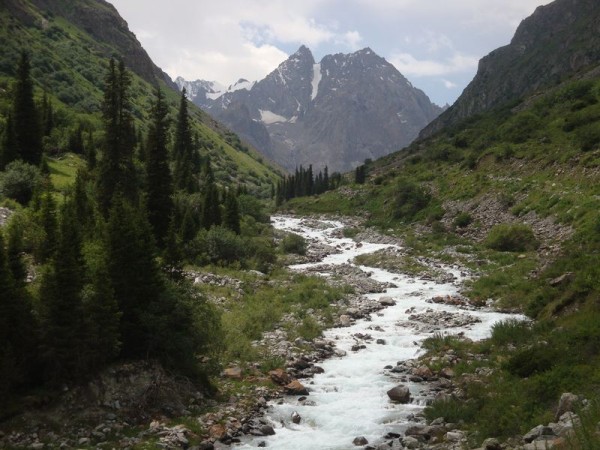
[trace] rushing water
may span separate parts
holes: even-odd
[[[256,448],[263,440],[269,448],[292,450],[337,450],[353,448],[352,441],[356,436],[364,436],[372,444],[377,444],[387,432],[402,432],[409,424],[409,417],[424,408],[419,401],[421,386],[415,383],[406,383],[416,401],[408,405],[392,404],[385,393],[398,382],[384,374],[384,366],[418,356],[421,351],[419,344],[431,334],[416,334],[414,329],[397,324],[407,320],[409,308],[414,308],[413,313],[423,312],[427,309],[457,312],[458,308],[443,304],[425,303],[434,296],[456,294],[462,281],[460,271],[455,268],[448,268],[456,277],[456,282],[441,284],[370,267],[360,267],[378,281],[394,283],[397,287],[380,294],[370,294],[370,298],[377,299],[383,296],[393,297],[397,304],[371,315],[371,321],[361,320],[349,327],[331,329],[324,333],[326,339],[335,341],[338,348],[347,352],[347,356],[328,359],[321,364],[325,372],[303,382],[310,390],[309,399],[316,405],[312,406],[300,404],[295,396],[288,396],[282,404],[272,403],[267,416],[277,432],[274,436],[255,438],[246,442],[239,447],[245,449]],[[334,232],[344,226],[341,222],[325,220],[307,222],[301,218],[273,217],[274,228],[297,233],[312,241],[316,241],[341,248],[341,252],[329,255],[320,263],[298,265],[291,268],[298,270],[311,266],[351,263],[355,256],[376,251],[390,246],[363,242],[359,244],[350,239],[333,237]],[[467,337],[478,340],[487,336],[493,323],[506,318],[505,314],[485,310],[469,311],[459,310],[480,318],[480,322],[465,328],[444,330],[450,333],[464,332]],[[352,336],[356,333],[370,334],[373,338],[372,342],[360,342],[367,347],[357,353],[350,350],[356,341]],[[302,418],[300,425],[292,423],[291,415],[296,410]],[[386,345],[375,344],[377,339],[384,339]]]

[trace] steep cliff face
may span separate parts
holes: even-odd
[[[423,92],[415,88],[392,65],[368,48],[349,54],[327,55],[317,64],[310,50],[303,46],[263,79],[254,84],[244,84],[240,90],[231,88],[217,97],[206,89],[206,82],[198,81],[191,87],[198,90],[196,103],[229,126],[258,148],[267,156],[292,171],[296,166],[313,164],[318,167],[328,166],[330,170],[344,171],[354,168],[368,158],[377,158],[397,150],[409,144],[423,127],[437,116],[441,111]],[[178,80],[179,87],[184,87],[184,80]]]
[[[420,137],[427,137],[449,125],[453,125],[466,118],[519,98],[543,88],[557,84],[562,80],[585,68],[600,63],[600,3],[596,0],[557,0],[549,5],[538,7],[533,15],[523,21],[518,28],[510,44],[495,50],[480,61],[477,74],[458,100],[444,113],[421,132]]]
[[[99,43],[104,44],[100,47],[106,58],[116,53],[122,55],[126,65],[147,82],[154,83],[156,79],[164,80],[171,88],[176,88],[175,84],[166,73],[154,64],[135,36],[129,29],[127,23],[110,3],[103,0],[31,0],[31,4],[37,8],[42,15],[38,16],[37,11],[24,7],[23,3],[18,0],[6,0],[6,6],[10,13],[29,25],[44,27],[46,20],[44,16],[55,16],[62,17],[88,34]]]

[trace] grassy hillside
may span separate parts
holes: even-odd
[[[56,153],[66,149],[69,134],[81,126],[86,134],[90,133],[98,139],[100,135],[100,106],[108,58],[112,56],[123,57],[133,73],[132,103],[136,126],[141,135],[146,135],[151,100],[155,86],[159,85],[165,93],[174,119],[179,96],[171,87],[169,81],[137,67],[144,65],[127,53],[137,43],[136,51],[145,53],[133,35],[126,29],[119,29],[120,33],[130,36],[126,48],[119,39],[101,40],[94,28],[78,26],[60,14],[63,9],[68,12],[70,8],[60,7],[61,1],[50,5],[57,11],[42,10],[27,2],[16,2],[19,7],[0,8],[0,117],[6,118],[9,107],[8,100],[16,63],[22,48],[29,52],[32,64],[32,73],[36,86],[36,92],[41,101],[42,93],[46,91],[56,110],[57,131],[45,142],[46,149]],[[254,192],[266,195],[270,192],[270,184],[278,178],[278,170],[264,161],[257,152],[239,141],[236,136],[216,123],[204,113],[190,104],[194,130],[203,156],[210,156],[218,181],[229,184],[244,183]],[[122,26],[121,20],[113,9],[103,2],[88,1],[76,4],[92,19],[97,16],[115,20],[114,27]]]
[[[480,304],[492,301],[498,308],[521,311],[536,319],[535,325],[507,323],[495,327],[492,339],[481,344],[470,344],[460,339],[439,336],[432,339],[428,347],[438,356],[452,349],[462,362],[456,369],[458,380],[465,380],[463,396],[435,402],[427,411],[428,418],[445,417],[447,422],[465,422],[475,445],[491,435],[504,438],[527,431],[534,426],[551,421],[562,392],[574,392],[593,402],[600,400],[600,303],[600,79],[596,70],[547,92],[470,120],[418,143],[403,151],[369,164],[366,184],[355,184],[351,174],[346,175],[346,185],[318,197],[294,199],[285,205],[286,209],[304,213],[366,214],[369,223],[404,238],[413,254],[426,254],[445,262],[457,262],[473,269],[480,276],[466,286],[466,295]],[[598,420],[599,412],[595,407],[587,411],[586,421]],[[569,448],[594,448],[599,443],[587,436],[593,443]],[[394,261],[378,261],[382,266]]]

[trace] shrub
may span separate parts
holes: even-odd
[[[530,227],[524,224],[500,224],[493,227],[489,233],[485,241],[485,245],[489,248],[500,251],[517,252],[528,251],[535,250],[539,245]]]
[[[462,211],[455,218],[453,223],[456,227],[463,228],[467,226],[472,223],[472,216],[467,212]]]
[[[4,173],[0,174],[0,193],[6,197],[15,200],[24,205],[30,201],[36,188],[41,181],[41,176],[38,168],[20,160],[16,160],[8,164]]]
[[[286,253],[292,253],[300,255],[306,255],[306,240],[301,236],[297,234],[293,233],[288,233],[282,241],[282,250]]]
[[[245,246],[243,240],[232,231],[220,226],[216,226],[207,231],[203,230],[199,232],[197,236],[194,240],[194,246],[201,255],[210,263],[214,264],[227,265],[241,260],[245,255]]]
[[[396,188],[393,202],[392,219],[398,219],[411,220],[420,211],[427,207],[431,200],[431,196],[425,188],[407,180],[400,180]]]

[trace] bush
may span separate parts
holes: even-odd
[[[230,230],[220,226],[216,226],[207,231],[203,230],[199,232],[197,236],[194,240],[194,246],[203,258],[211,264],[228,265],[241,260],[245,255],[245,247],[243,239]]]
[[[472,217],[469,213],[465,212],[461,212],[455,217],[454,222],[453,222],[455,226],[459,228],[463,228],[467,226],[472,223]]]
[[[517,252],[529,251],[534,250],[539,247],[539,243],[536,239],[530,227],[524,224],[501,224],[493,227],[489,233],[485,241],[485,245],[489,248],[500,251]]]
[[[41,181],[41,175],[38,168],[20,160],[16,160],[8,164],[4,173],[0,174],[0,193],[6,197],[15,200],[24,205],[30,201],[36,188]]]
[[[297,234],[293,233],[288,233],[282,241],[282,250],[286,253],[292,253],[300,255],[306,255],[306,240],[301,236]]]
[[[400,180],[396,188],[396,193],[394,197],[392,215],[392,219],[400,219],[409,220],[413,219],[416,214],[428,206],[431,200],[431,196],[426,189],[414,183],[407,180]]]

